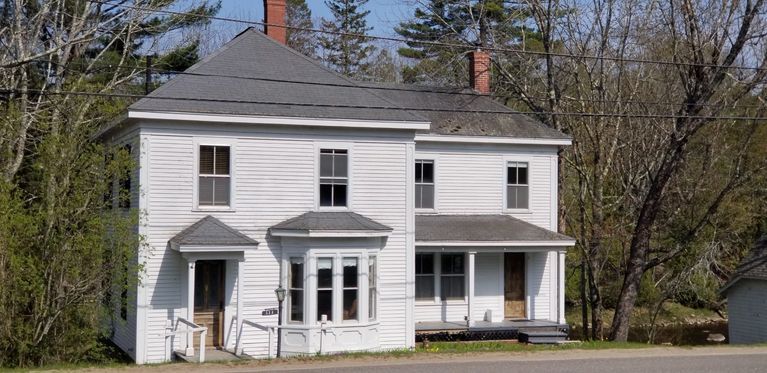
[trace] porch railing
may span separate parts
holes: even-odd
[[[198,332],[200,333],[200,338],[199,347],[200,351],[199,356],[199,363],[203,363],[205,360],[205,341],[208,328],[189,321],[179,316],[175,325],[171,331],[166,331],[165,337],[173,338],[178,335],[192,335]],[[187,356],[194,356],[194,350],[193,343],[190,347],[190,338],[186,338],[187,342],[185,354]],[[187,327],[183,329],[178,329],[182,324]],[[175,345],[173,340],[171,346]]]

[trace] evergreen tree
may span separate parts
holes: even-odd
[[[287,45],[292,48],[309,57],[316,57],[316,52],[317,44],[316,39],[311,31],[300,29],[310,29],[314,28],[311,11],[308,6],[305,0],[287,0],[286,5],[286,22],[289,27],[296,27],[287,29]]]
[[[403,68],[403,78],[409,82],[428,82],[446,84],[465,85],[468,79],[467,64],[463,57],[468,48],[473,46],[496,47],[517,47],[524,43],[526,48],[536,48],[540,39],[539,33],[524,27],[531,15],[525,6],[501,0],[430,0],[425,6],[416,8],[413,20],[401,23],[394,31],[411,41],[397,51],[401,56],[415,60],[416,64]],[[429,42],[457,45],[451,46],[429,44]]]
[[[368,42],[365,37],[348,34],[364,35],[373,29],[367,26],[366,17],[371,11],[361,9],[369,0],[326,0],[325,3],[333,14],[333,19],[322,19],[321,29],[326,32],[318,39],[323,50],[323,59],[329,67],[347,76],[357,78],[363,78],[367,76],[370,65],[369,57],[374,53],[375,47]]]

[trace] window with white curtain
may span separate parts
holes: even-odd
[[[328,321],[332,321],[333,317],[333,258],[327,257],[317,258],[317,320],[322,321],[322,315],[326,315]]]

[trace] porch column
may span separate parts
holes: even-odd
[[[566,324],[565,313],[565,259],[566,251],[558,251],[558,324]]]
[[[195,279],[195,267],[196,261],[188,259],[188,269],[187,273],[188,277],[187,282],[187,309],[186,320],[191,323],[194,323],[194,301]],[[185,356],[194,356],[194,350],[193,343],[194,333],[187,333],[187,344],[185,352]],[[188,324],[186,328],[191,328]]]
[[[471,327],[474,323],[472,319],[473,311],[474,296],[475,284],[475,256],[476,252],[469,252],[468,255],[468,303],[468,307],[467,325]]]
[[[240,339],[243,334],[242,327],[243,329],[243,317],[244,283],[244,276],[245,264],[244,259],[238,261],[237,278],[237,300],[236,321],[237,319],[236,328],[236,341],[235,345],[236,347],[235,354],[240,355],[243,349]]]

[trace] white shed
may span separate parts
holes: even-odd
[[[727,297],[728,303],[729,329],[729,338],[731,344],[763,343],[767,342],[767,235],[764,235],[756,244],[750,253],[740,264],[729,282],[720,291]]]

